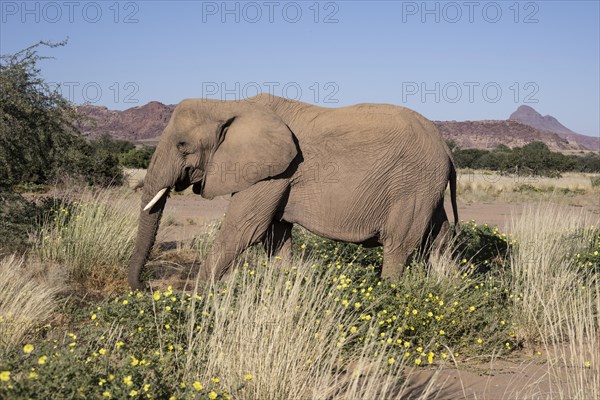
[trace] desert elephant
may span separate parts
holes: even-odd
[[[214,248],[201,272],[204,278],[220,279],[229,268],[234,258],[251,245],[262,241],[270,255],[278,255],[287,260],[291,255],[291,224],[297,224],[322,237],[369,246],[383,245],[384,257],[382,276],[394,278],[401,276],[407,258],[426,238],[447,235],[449,225],[443,202],[446,187],[449,181],[454,218],[458,221],[456,202],[456,174],[450,151],[433,123],[414,111],[398,106],[382,104],[363,104],[339,108],[326,108],[264,94],[243,100],[231,101],[188,99],[179,103],[161,137],[148,169],[143,190],[137,237],[129,268],[129,283],[132,288],[141,288],[140,274],[155,240],[161,216],[171,190],[180,191],[192,185],[193,192],[209,199],[232,193],[231,202],[216,238]]]

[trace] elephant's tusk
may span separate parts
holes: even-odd
[[[154,206],[162,197],[168,189],[169,188],[164,188],[159,191],[149,203],[145,206],[143,210],[145,211],[148,210]]]

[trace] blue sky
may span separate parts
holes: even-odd
[[[600,134],[600,10],[598,1],[459,1],[455,2],[391,1],[258,1],[252,2],[194,1],[81,1],[29,2],[1,0],[0,54],[12,53],[41,40],[69,40],[67,47],[41,50],[43,54],[56,57],[41,64],[47,81],[61,83],[63,94],[76,103],[87,101],[115,109],[124,109],[154,100],[174,104],[184,98],[201,97],[234,99],[264,91],[326,106],[341,106],[364,102],[391,103],[410,107],[435,120],[506,119],[520,104],[528,104],[544,115],[553,115],[569,128],[588,135]]]

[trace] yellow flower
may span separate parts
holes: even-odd
[[[0,381],[9,381],[10,379],[10,371],[4,371],[0,372]]]
[[[476,309],[475,308],[474,306],[470,306],[469,309],[470,312],[472,312]]]
[[[591,365],[590,361],[585,361],[584,364],[584,366],[588,368],[592,366]]]
[[[477,341],[478,344],[482,344],[483,340],[480,338],[478,338]]]
[[[34,350],[34,346],[30,344],[26,344],[23,348],[24,353],[30,354],[28,353],[30,353]]]
[[[112,396],[110,392],[108,391],[106,391],[102,393],[102,396],[107,398],[111,398]]]
[[[196,381],[193,383],[193,387],[198,391],[201,391],[203,388],[202,384],[200,382]]]
[[[213,379],[212,377],[212,382],[215,383],[219,383],[220,381],[220,379],[216,377],[214,377]]]
[[[415,358],[415,364],[420,365],[421,363],[421,358],[417,358],[416,360]]]
[[[95,320],[97,318],[96,314],[94,314],[91,316],[91,320]]]
[[[433,362],[434,357],[434,353],[433,352],[429,352],[427,357],[429,365],[430,364],[434,363]]]
[[[122,304],[125,305],[129,304],[128,303],[128,300],[123,300]]]
[[[395,363],[395,359],[393,358],[389,358],[388,360],[388,364],[389,364],[391,365]]]
[[[120,341],[116,343],[116,347],[119,348],[123,346],[125,344],[121,341]]]
[[[161,295],[160,291],[156,291],[153,296],[154,300],[156,301],[160,300],[161,296]]]
[[[136,396],[138,393],[139,392],[135,390],[131,390],[129,394],[132,397]]]
[[[125,385],[130,386],[133,384],[131,375],[130,375],[123,377],[123,383],[124,381]]]
[[[131,362],[131,366],[137,366],[139,364],[139,360],[135,357],[134,356],[130,356]]]
[[[148,392],[150,388],[150,384],[145,384],[143,388],[145,392]]]
[[[106,349],[105,348],[101,348],[99,351],[99,352],[100,355],[104,355],[106,353]]]
[[[444,335],[445,333],[445,331],[444,330],[440,330],[439,333],[440,335]]]
[[[212,400],[216,399],[218,396],[216,392],[212,391],[208,394],[208,398]]]
[[[250,374],[248,374],[245,376],[245,380],[248,381],[253,379],[253,376]]]
[[[47,356],[41,356],[38,360],[38,364],[42,365],[46,363],[47,359]]]
[[[33,371],[29,373],[29,379],[36,379],[38,378],[38,374],[34,371]]]

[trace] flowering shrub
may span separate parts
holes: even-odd
[[[187,398],[210,399],[225,399],[230,397],[220,385],[218,377],[203,383],[185,374],[186,336],[186,313],[191,304],[201,308],[200,296],[193,300],[190,294],[175,293],[170,289],[164,292],[144,293],[136,292],[104,302],[91,309],[75,322],[78,327],[77,333],[68,332],[57,339],[45,339],[8,352],[0,361],[0,370],[3,374],[0,380],[0,397],[17,399],[24,398],[141,398],[180,399]],[[251,378],[240,376],[240,384]]]
[[[469,260],[475,266],[477,271],[486,272],[492,269],[501,269],[504,265],[507,257],[512,246],[516,243],[511,234],[500,233],[497,227],[494,227],[487,224],[478,224],[474,221],[469,221],[460,224],[459,235],[456,240],[457,248],[455,254],[459,257]]]

